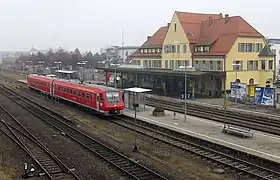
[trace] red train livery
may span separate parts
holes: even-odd
[[[121,114],[123,109],[124,109],[124,105],[122,97],[122,92],[119,90],[114,88],[103,86],[91,84],[82,84],[76,80],[70,80],[58,79],[45,76],[35,75],[27,75],[27,83],[28,87],[39,91],[55,98],[66,100],[91,109],[99,113],[106,115]]]

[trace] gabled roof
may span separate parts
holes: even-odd
[[[157,57],[161,55],[161,53],[140,53],[140,49],[145,48],[161,48],[163,43],[166,36],[167,30],[168,32],[168,27],[166,26],[162,26],[164,27],[159,28],[152,36],[148,37],[145,43],[137,50],[129,57]]]
[[[209,14],[199,13],[183,12],[175,11],[175,13],[179,19],[180,22],[188,38],[191,43],[196,43],[196,42],[200,35],[200,31],[202,22],[208,20],[210,16],[213,19],[219,19],[223,17],[221,13],[219,14]]]
[[[212,55],[216,54],[219,55],[223,55],[227,54],[236,40],[238,36],[251,37],[259,37],[263,38],[263,36],[240,16],[236,16],[232,17],[215,19],[210,20],[202,21],[198,39],[197,40],[197,45],[212,45],[210,52],[196,52],[195,55],[211,54]]]
[[[164,27],[159,28],[152,36],[148,38],[146,42],[141,46],[142,48],[147,47],[161,47],[164,41],[166,34],[168,30],[168,27],[166,26],[162,26]]]

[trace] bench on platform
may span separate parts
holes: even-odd
[[[249,128],[245,128],[233,125],[226,124],[223,129],[223,133],[229,133],[237,135],[243,137],[241,138],[249,137],[253,137],[254,132],[252,132]]]

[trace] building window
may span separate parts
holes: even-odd
[[[209,46],[204,46],[204,52],[208,52],[210,50]]]
[[[146,67],[148,67],[148,60],[144,60],[143,62],[143,66]]]
[[[215,69],[213,67],[213,61],[210,61],[210,70],[211,70]]]
[[[143,53],[144,52],[143,49],[140,49],[140,53]]]
[[[222,61],[217,61],[217,70],[222,70],[223,69],[222,66]]]
[[[276,49],[271,49],[271,50],[276,56]]]
[[[176,22],[174,25],[174,32],[176,32],[177,28]]]
[[[152,67],[152,63],[150,59],[149,61],[149,66],[147,67]]]
[[[147,49],[144,49],[144,53],[147,53]]]
[[[253,45],[254,44],[250,43],[245,44],[247,45],[247,52],[253,52]]]
[[[180,53],[180,45],[177,45],[177,53]]]
[[[173,69],[174,69],[174,60],[170,60],[170,68]]]
[[[176,53],[176,46],[174,45],[171,46],[172,53]]]
[[[168,68],[168,60],[165,60],[165,68]]]
[[[248,61],[247,62],[247,70],[253,70],[254,66],[254,61],[250,60]]]
[[[272,70],[273,68],[273,60],[270,60],[268,61],[269,65],[269,70]]]
[[[197,60],[196,59],[194,67],[197,68],[199,68],[199,64]]]
[[[255,61],[254,62],[254,70],[258,70],[258,60],[257,60]]]
[[[242,65],[243,67],[242,61],[234,61],[233,66],[233,70],[242,70],[243,69]]]
[[[147,52],[150,53],[151,53],[151,49],[148,49]]]
[[[183,53],[187,53],[187,45],[185,43],[183,46]]]
[[[265,60],[261,60],[261,70],[265,70],[266,69],[265,66],[266,63]]]
[[[197,52],[198,51],[198,47],[194,47],[194,52]]]
[[[239,43],[238,46],[238,52],[245,52],[245,43]]]

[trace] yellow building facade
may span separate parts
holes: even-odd
[[[221,80],[221,89],[224,90],[230,89],[231,82],[238,82],[247,84],[249,90],[247,95],[254,96],[254,87],[259,86],[263,87],[273,83],[274,67],[274,55],[270,50],[263,35],[262,35],[239,16],[229,17],[229,15],[222,16],[222,14],[205,14],[195,13],[175,12],[171,21],[166,28],[166,32],[161,34],[165,38],[160,40],[153,36],[154,43],[157,41],[157,47],[161,46],[160,56],[155,57],[133,58],[133,63],[149,67],[158,68],[175,69],[185,65],[194,67],[201,71],[208,71],[210,75],[201,80],[196,86],[199,90],[200,88],[215,90],[217,85],[216,82],[215,72],[225,72],[225,76]]]
[[[187,35],[186,35],[182,25],[177,14],[174,14],[171,23],[168,24],[168,30],[165,38],[163,43],[162,60],[162,67],[165,68],[174,69],[184,65],[186,63],[187,66],[192,66],[192,55],[189,41]]]

